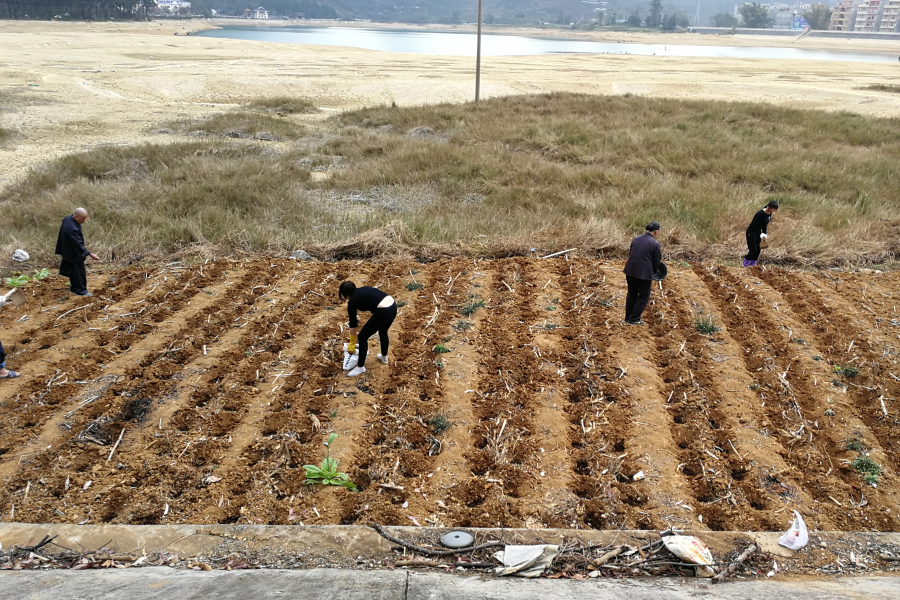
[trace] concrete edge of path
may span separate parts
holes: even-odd
[[[569,580],[530,580],[486,577],[449,573],[390,571],[357,571],[337,569],[227,571],[203,572],[150,567],[142,569],[113,569],[75,572],[55,570],[45,571],[0,572],[0,598],[23,600],[42,598],[65,598],[69,600],[148,600],[192,599],[242,600],[260,598],[318,599],[338,596],[346,600],[524,600],[539,597],[543,600],[619,600],[624,597],[630,600],[687,600],[701,596],[708,600],[753,600],[773,594],[793,600],[820,600],[840,598],[865,598],[875,600],[892,600],[900,595],[900,577],[830,578],[816,581],[764,580],[742,581],[713,587],[707,580],[665,578]]]

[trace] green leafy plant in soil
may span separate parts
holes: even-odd
[[[351,481],[346,473],[338,471],[338,461],[327,455],[323,460],[320,466],[310,465],[304,465],[303,467],[306,472],[306,478],[305,483],[310,484],[316,484],[342,486],[353,491],[358,491],[356,485]],[[331,433],[325,443],[326,447],[330,450],[332,444],[339,437],[337,434]]]
[[[428,425],[430,426],[433,434],[436,435],[440,435],[448,430],[453,424],[442,414],[431,416],[427,421]]]
[[[409,291],[414,291],[422,289],[424,286],[424,284],[417,282],[411,282],[407,283],[406,288]]]
[[[433,349],[434,352],[439,354],[448,353],[450,350],[442,343],[435,345]]]
[[[863,476],[863,480],[866,484],[874,486],[877,484],[878,478],[882,471],[881,466],[867,456],[861,455],[855,458],[849,465]]]
[[[485,308],[485,301],[476,295],[470,295],[469,299],[464,304],[459,307],[458,312],[464,316],[469,317],[481,308]]]
[[[851,378],[855,377],[859,375],[859,369],[853,366],[841,366],[835,365],[832,370],[835,373]]]

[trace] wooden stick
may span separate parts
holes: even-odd
[[[94,305],[96,303],[91,303],[86,305],[75,308],[68,311],[57,317],[57,321],[71,313],[76,311],[79,310],[88,308]]]
[[[118,447],[123,437],[125,429],[125,427],[123,427],[120,433],[120,435],[117,441],[113,447],[106,461],[106,463],[110,461],[114,453]]]
[[[717,575],[712,578],[712,583],[716,584],[724,582],[724,580],[735,572],[740,565],[754,553],[756,552],[757,548],[756,544],[751,544],[742,554],[737,557],[737,559],[724,569]]]
[[[563,254],[567,253],[571,251],[576,250],[576,248],[572,248],[562,251],[558,252],[548,255],[541,257],[542,259],[554,257]]]
[[[374,523],[370,523],[369,526],[376,530],[381,536],[396,544],[411,550],[432,556],[445,556],[454,554],[469,553],[478,550],[491,547],[506,546],[505,542],[498,541],[490,542],[477,546],[457,549],[445,550],[434,550],[416,545],[397,538],[389,534],[380,526]]]
[[[621,554],[625,548],[623,545],[606,553],[599,558],[594,561],[594,566],[601,566],[605,564],[605,563]]]

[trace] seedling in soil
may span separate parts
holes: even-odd
[[[430,417],[426,422],[431,426],[432,432],[435,436],[440,435],[448,430],[453,424],[444,415],[440,414]]]
[[[406,289],[409,291],[415,291],[423,288],[425,286],[421,283],[417,282],[411,282],[406,285]]]
[[[17,288],[22,286],[26,283],[32,279],[28,276],[23,274],[18,276],[3,279],[5,284],[10,287]]]
[[[812,357],[812,360],[817,361],[821,361],[822,359],[823,358],[819,355],[817,355]]]
[[[553,323],[547,323],[544,325],[544,329],[550,331],[555,330],[558,326],[557,324]]]
[[[434,362],[435,366],[440,370],[444,369],[444,364],[440,358],[436,358]]]
[[[833,409],[828,409],[824,412],[825,416],[833,417],[835,414],[835,413]]]
[[[832,379],[831,382],[833,386],[838,387],[843,387],[844,384],[838,379]]]
[[[792,341],[795,343],[801,344],[802,345],[806,345],[806,340],[802,338],[794,338]]]
[[[406,305],[408,303],[405,301],[401,300],[396,302],[398,307],[402,307]]]
[[[450,350],[445,346],[441,343],[434,346],[433,350],[434,352],[439,354],[448,353]]]
[[[760,389],[760,388],[759,384],[753,383],[748,386],[750,390],[756,391]]]
[[[546,310],[551,311],[555,311],[557,307],[553,305],[548,305],[546,308]]]
[[[613,306],[614,301],[614,297],[611,297],[607,299],[603,299],[599,300],[600,304],[606,307],[610,307]]]
[[[849,465],[863,475],[863,481],[867,484],[876,487],[877,481],[882,469],[877,463],[867,456],[860,455],[853,460]]]
[[[702,334],[706,335],[714,333],[721,329],[714,322],[711,315],[703,315],[701,311],[695,315],[694,323],[696,330]]]
[[[469,299],[460,307],[459,306],[458,312],[464,316],[468,317],[475,313],[479,309],[485,307],[485,301],[476,295],[470,295]]]
[[[859,369],[853,366],[839,366],[835,365],[832,370],[836,373],[852,378],[859,375]]]
[[[460,320],[455,324],[454,323],[454,328],[460,331],[464,331],[469,329],[473,326],[472,322]]]
[[[345,487],[353,491],[358,491],[357,487],[349,478],[348,474],[337,471],[338,461],[326,455],[320,466],[310,465],[303,465],[306,472],[306,477],[305,484],[311,484],[333,485]],[[329,451],[332,443],[340,436],[331,432],[325,444]]]
[[[854,437],[847,441],[846,446],[847,450],[852,450],[862,452],[866,450],[866,447],[858,433]]]

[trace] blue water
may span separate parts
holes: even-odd
[[[760,47],[734,47],[690,45],[613,43],[498,35],[482,35],[482,56],[514,56],[556,54],[604,54],[685,57],[842,61],[865,62],[897,62],[895,57],[884,53],[817,50],[794,48]],[[473,33],[368,29],[339,27],[331,28],[309,27],[248,27],[230,26],[222,29],[205,31],[195,34],[200,36],[283,43],[351,47],[395,53],[416,53],[436,55],[476,56],[476,35]]]

